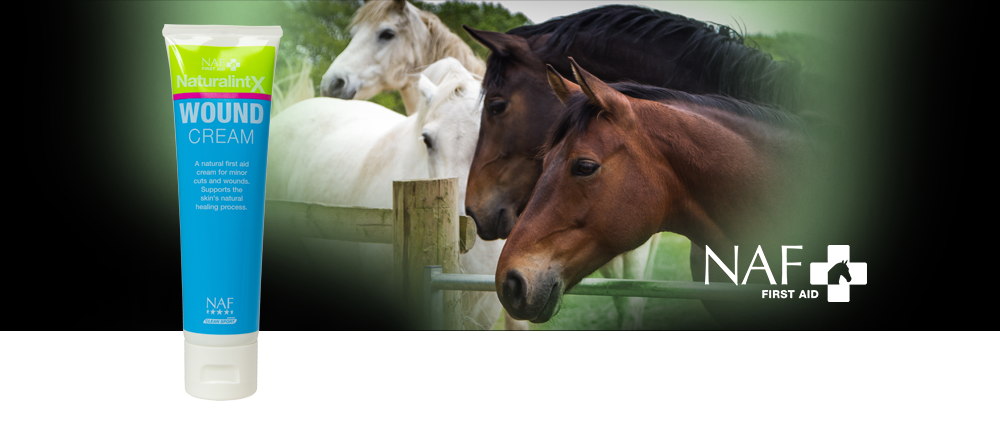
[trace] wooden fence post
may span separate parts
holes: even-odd
[[[459,227],[458,202],[458,178],[445,179],[398,181],[393,181],[393,237],[394,283],[397,292],[401,293],[403,302],[409,305],[408,313],[419,320],[419,327],[430,330],[432,321],[423,282],[424,267],[428,265],[441,265],[444,273],[459,273]],[[444,329],[461,329],[461,293],[457,291],[444,291],[442,299]]]

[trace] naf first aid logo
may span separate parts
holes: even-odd
[[[827,302],[849,302],[851,286],[867,285],[867,263],[850,260],[850,245],[827,245],[827,260],[823,262],[811,262],[809,268],[811,285],[827,285]],[[777,299],[801,298],[806,299],[819,298],[819,290],[801,290],[797,293],[790,289],[767,289],[761,291],[761,298]],[[778,285],[760,245],[759,245],[741,284],[745,285],[753,270],[765,271],[771,285]],[[728,268],[710,247],[706,245],[705,270],[705,283],[709,285],[709,261],[714,260],[734,283],[738,285],[738,263],[734,262],[733,271]],[[801,266],[800,262],[790,262],[788,255],[790,250],[802,250],[802,245],[795,246],[782,246],[781,275],[781,285],[788,285],[788,266]],[[734,256],[738,256],[738,246],[734,246]],[[761,265],[756,266],[759,259]]]
[[[202,70],[215,71],[222,71],[227,69],[235,72],[242,64],[232,57],[228,62],[225,59],[202,57]]]

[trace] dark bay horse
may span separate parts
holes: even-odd
[[[802,107],[802,77],[797,63],[774,61],[770,55],[744,45],[743,38],[729,27],[701,22],[681,16],[634,6],[605,6],[532,26],[515,28],[506,34],[465,28],[471,36],[491,51],[484,80],[484,105],[478,142],[469,177],[466,202],[467,214],[476,220],[479,236],[487,240],[507,237],[524,208],[541,173],[542,163],[538,153],[561,105],[547,84],[546,63],[567,76],[571,72],[566,56],[571,56],[605,82],[626,81],[675,89],[695,94],[719,94],[796,112]]]
[[[502,303],[511,316],[536,322],[548,321],[558,310],[562,294],[614,256],[640,245],[655,232],[672,231],[717,251],[732,251],[733,245],[757,243],[759,236],[783,225],[783,211],[789,207],[817,162],[803,123],[795,115],[718,95],[694,95],[672,90],[629,83],[608,85],[570,60],[578,85],[562,78],[551,66],[546,77],[555,96],[565,104],[543,149],[542,174],[528,204],[509,237],[498,263],[496,286]]]

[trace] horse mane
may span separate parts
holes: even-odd
[[[561,53],[566,52],[581,31],[591,32],[596,36],[604,38],[612,38],[620,36],[631,36],[635,41],[654,42],[682,31],[693,32],[692,36],[707,37],[718,43],[736,43],[741,45],[744,41],[743,36],[728,26],[693,19],[663,11],[650,9],[642,6],[618,5],[609,5],[586,10],[535,25],[523,26],[510,30],[508,34],[529,38],[552,33],[544,48]],[[592,44],[586,47],[593,52],[600,45]],[[611,47],[607,44],[601,44],[605,50]]]
[[[430,36],[425,47],[431,51],[425,51],[424,60],[429,64],[447,57],[453,57],[458,60],[471,72],[477,75],[483,75],[486,69],[485,64],[462,39],[455,34],[433,13],[417,9],[419,15],[424,24],[428,29]],[[379,22],[388,19],[396,8],[395,1],[369,1],[356,11],[348,27],[353,27],[364,22]]]
[[[725,96],[713,94],[697,95],[671,89],[640,84],[628,81],[609,84],[612,88],[629,97],[667,104],[677,102],[724,111],[772,125],[800,131],[807,132],[806,124],[795,115],[782,110],[764,106]],[[601,109],[595,105],[582,93],[575,93],[569,99],[550,135],[540,151],[539,157],[543,156],[558,144],[572,131],[583,134],[586,130],[588,123]]]
[[[626,37],[647,44],[659,42],[667,37],[687,34],[687,38],[674,56],[662,59],[674,61],[682,68],[697,69],[701,78],[712,82],[720,94],[795,111],[801,100],[801,68],[797,62],[775,61],[771,55],[744,44],[744,36],[728,26],[705,22],[670,13],[638,6],[610,5],[587,10],[539,24],[514,28],[506,33],[530,39],[547,34],[552,34],[542,49],[559,54],[565,54],[582,31],[591,35],[583,47],[588,53],[600,48],[604,51],[614,48],[613,37]],[[491,56],[488,60],[485,89],[497,89],[503,84],[503,58]],[[670,86],[675,76],[671,74],[663,86]]]
[[[431,62],[448,57],[452,57],[456,59],[468,70],[473,74],[482,77],[486,70],[486,65],[460,37],[452,32],[437,16],[430,12],[420,10],[420,14],[430,33],[429,47],[433,48]]]

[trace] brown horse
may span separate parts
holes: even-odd
[[[756,102],[776,105],[789,110],[799,110],[803,96],[801,76],[796,63],[774,61],[770,55],[744,45],[742,36],[730,28],[642,7],[613,5],[590,9],[576,14],[510,30],[506,34],[465,28],[472,37],[490,50],[483,89],[484,105],[478,141],[468,181],[466,213],[475,219],[479,236],[487,240],[507,237],[528,201],[541,172],[542,162],[539,152],[562,104],[548,87],[545,69],[547,62],[566,75],[570,70],[566,56],[572,56],[602,79],[613,81],[625,80],[695,93],[716,93]],[[646,244],[621,256],[599,270],[603,277],[642,279],[648,278],[650,256],[654,258],[659,235],[654,235]],[[640,317],[645,299],[614,299],[621,327],[630,326],[621,320],[623,315]],[[696,263],[703,257],[701,248],[693,243],[690,262]],[[701,278],[700,269],[696,265],[691,270],[695,278]]]
[[[783,223],[781,211],[788,207],[814,156],[800,119],[783,112],[720,96],[699,96],[672,90],[627,83],[607,85],[570,59],[578,85],[564,79],[550,66],[547,79],[556,96],[566,105],[544,147],[543,171],[530,200],[509,237],[498,264],[496,287],[502,303],[512,317],[538,322],[548,321],[558,310],[562,294],[614,256],[640,245],[654,233],[670,230],[717,251],[729,251],[741,241],[755,244],[758,236]]]
[[[515,28],[506,34],[465,28],[472,37],[490,50],[484,82],[484,105],[478,142],[469,177],[466,202],[467,214],[475,219],[480,237],[487,240],[507,237],[524,208],[541,173],[542,163],[538,154],[562,104],[548,87],[545,64],[550,64],[559,72],[569,75],[570,67],[566,57],[571,56],[604,81],[630,81],[697,94],[719,94],[794,111],[802,109],[804,94],[801,72],[795,63],[774,61],[770,55],[744,45],[743,38],[732,29],[642,7],[616,5],[592,9],[537,25]]]

